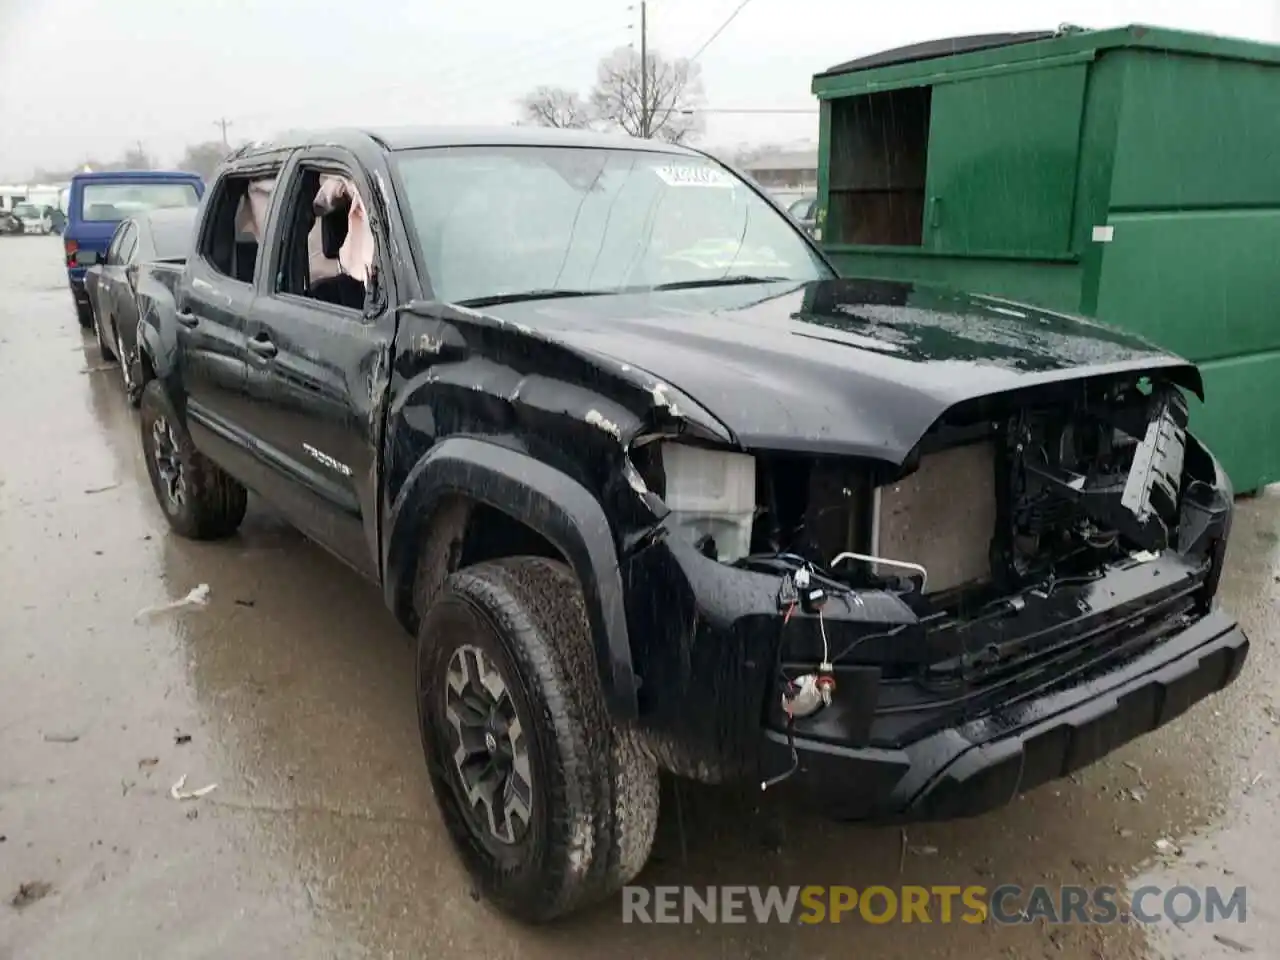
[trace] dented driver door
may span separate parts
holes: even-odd
[[[318,179],[340,173],[359,191],[358,167],[351,158],[326,148],[296,159],[281,179],[278,211],[269,229],[269,262],[247,332],[248,394],[264,469],[263,492],[302,531],[372,580],[378,578],[378,482],[376,441],[395,320],[386,291],[376,288],[376,270],[367,264],[360,282],[342,267],[335,272],[308,255],[307,240],[312,234]],[[340,295],[332,296],[334,279],[345,272],[348,283],[339,283]]]

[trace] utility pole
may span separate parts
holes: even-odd
[[[224,117],[214,122],[214,125],[221,128],[222,141],[225,147],[229,147],[229,143],[227,135],[227,130],[228,126],[232,125],[232,122]]]
[[[647,40],[647,5],[646,0],[640,0],[640,45],[641,69],[640,88],[641,94],[640,113],[640,137],[648,139],[650,135],[650,114],[648,100]]]

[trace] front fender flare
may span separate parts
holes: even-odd
[[[388,513],[384,551],[384,594],[390,609],[399,613],[426,529],[428,520],[447,496],[461,495],[503,511],[533,529],[560,550],[579,579],[583,591],[603,693],[611,713],[620,720],[634,720],[638,716],[637,694],[618,559],[610,526],[598,500],[576,480],[529,455],[474,438],[454,437],[437,442],[412,468]]]

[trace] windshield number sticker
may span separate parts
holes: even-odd
[[[691,186],[733,188],[735,184],[733,180],[725,171],[709,166],[669,165],[655,168],[655,174],[670,186]]]

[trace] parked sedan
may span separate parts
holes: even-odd
[[[809,193],[789,205],[788,211],[811,236],[814,231],[817,202],[817,193]]]
[[[95,332],[103,358],[108,361],[119,360],[123,379],[130,402],[137,404],[141,381],[135,366],[137,359],[137,326],[138,322],[137,287],[139,267],[143,263],[184,258],[190,244],[195,214],[195,207],[176,207],[147,211],[121,221],[112,238],[105,254],[90,254],[92,266],[86,272],[85,286],[91,307]]]
[[[26,234],[50,234],[53,229],[53,222],[50,208],[37,206],[29,203],[19,203],[13,208],[12,213],[22,224]]]

